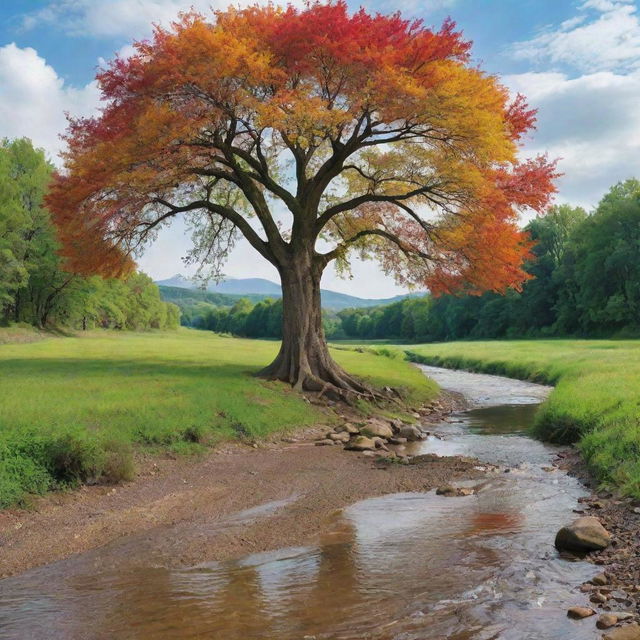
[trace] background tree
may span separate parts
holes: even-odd
[[[325,342],[320,305],[320,280],[325,267],[334,260],[346,270],[350,254],[376,259],[399,283],[446,291],[463,287],[472,292],[518,287],[527,277],[521,266],[528,253],[528,242],[516,224],[520,208],[544,210],[553,191],[554,165],[543,157],[518,163],[518,143],[534,124],[534,115],[520,95],[514,102],[495,76],[485,74],[470,62],[470,46],[448,21],[437,32],[399,16],[369,15],[363,9],[350,16],[344,2],[283,9],[271,6],[216,12],[211,23],[197,13],[187,13],[168,30],[157,28],[151,41],[137,43],[135,55],[117,59],[98,76],[105,104],[101,117],[70,122],[64,174],[59,175],[49,198],[72,269],[113,274],[127,270],[129,257],[173,216],[186,213],[194,230],[193,260],[200,260],[214,276],[239,233],[279,272],[283,290],[283,339],[279,355],[262,374],[311,390],[369,391],[332,362]]]

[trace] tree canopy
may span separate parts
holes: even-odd
[[[133,56],[115,59],[98,77],[105,105],[99,117],[71,121],[64,169],[48,197],[69,262],[76,271],[117,274],[131,268],[131,255],[175,214],[187,214],[195,235],[191,257],[216,274],[239,233],[279,271],[283,282],[284,340],[279,363],[268,374],[298,383],[343,385],[345,377],[329,363],[320,322],[319,281],[323,270],[333,259],[346,269],[352,252],[375,260],[401,284],[427,286],[433,291],[499,291],[518,286],[528,277],[521,267],[531,247],[516,222],[522,208],[543,212],[554,190],[555,164],[542,157],[519,162],[518,146],[534,125],[535,115],[521,95],[512,99],[505,86],[470,62],[470,44],[449,20],[438,31],[396,15],[349,13],[343,1],[284,8],[271,5],[214,12],[210,20],[195,12],[186,13],[168,29],[157,27],[151,40],[136,43]]]

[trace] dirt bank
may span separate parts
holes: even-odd
[[[323,524],[337,510],[364,498],[395,492],[428,490],[457,479],[479,476],[472,462],[458,458],[440,458],[409,465],[382,463],[357,453],[344,451],[341,446],[323,447],[313,445],[327,427],[306,430],[295,435],[298,442],[270,441],[259,444],[257,448],[239,444],[221,446],[201,460],[185,459],[148,461],[136,480],[126,485],[83,487],[77,491],[49,496],[38,501],[31,511],[13,510],[0,513],[1,575],[7,576],[102,546],[126,536],[145,537],[144,549],[150,560],[168,566],[184,566],[288,546],[310,543],[315,539]],[[429,416],[435,422],[460,403],[460,398],[445,396],[441,410]],[[242,513],[266,503],[274,503],[256,512]],[[126,543],[120,552],[123,562],[127,560]],[[117,549],[109,560],[117,563]]]

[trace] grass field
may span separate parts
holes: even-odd
[[[406,346],[411,359],[425,363],[505,375],[517,378],[548,382],[555,385],[554,391],[538,413],[535,429],[540,438],[557,442],[577,442],[587,462],[599,480],[605,484],[618,487],[626,494],[640,497],[640,341],[582,340],[525,340],[519,341],[465,342]]]
[[[41,493],[55,487],[86,481],[127,479],[134,474],[132,453],[136,448],[187,453],[233,437],[251,439],[327,420],[327,416],[284,385],[263,381],[251,375],[270,362],[278,350],[278,343],[222,337],[208,332],[181,330],[175,332],[142,334],[95,332],[85,337],[54,337],[31,343],[23,330],[10,336],[0,329],[0,507],[20,502],[26,493]],[[435,397],[438,388],[404,360],[346,351],[335,351],[334,356],[345,368],[379,386],[388,385],[405,389],[409,404],[417,404]],[[6,343],[18,339],[20,344]]]

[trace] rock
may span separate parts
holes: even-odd
[[[406,443],[407,439],[406,438],[398,437],[393,437],[389,439],[389,443],[395,445],[401,445]]]
[[[376,457],[377,454],[373,451],[369,450],[366,450],[362,452],[362,455],[365,457]]]
[[[290,437],[286,437],[282,439],[283,442],[292,444],[298,442],[298,439],[296,438]]]
[[[339,426],[335,428],[335,432],[339,433],[344,432],[349,434],[356,435],[360,433],[359,429],[355,426],[349,423],[344,424]]]
[[[319,440],[315,442],[315,446],[330,446],[335,444],[337,443],[332,440],[327,438],[328,439],[325,439]]]
[[[350,436],[349,433],[345,432],[342,432],[338,433],[330,433],[327,435],[328,439],[338,442],[346,443],[350,440]]]
[[[591,584],[599,586],[603,586],[608,584],[608,580],[605,574],[604,573],[600,573],[590,580]]]
[[[607,596],[599,592],[595,592],[590,598],[590,601],[597,604],[602,604],[606,603],[607,599]]]
[[[567,616],[574,619],[582,619],[590,616],[595,615],[596,612],[592,609],[588,607],[575,606],[568,609]]]
[[[398,433],[404,424],[401,420],[397,419],[392,419],[394,420],[390,420],[390,425],[394,433]]]
[[[555,540],[555,545],[558,550],[583,551],[589,551],[605,549],[611,543],[611,536],[602,525],[597,518],[590,516],[586,516],[577,519],[571,524],[560,529],[557,534]]]
[[[450,485],[444,485],[437,488],[436,491],[436,495],[441,495],[445,497],[459,497],[472,495],[476,493],[475,489],[466,487],[454,487]]]
[[[614,629],[603,636],[603,640],[640,640],[640,627],[636,622],[627,626]]]
[[[384,439],[380,437],[374,437],[372,439],[375,445],[376,449],[380,449],[384,451],[389,451],[387,447]]]
[[[625,612],[614,612],[614,615],[616,615],[618,622],[631,619],[635,617],[635,613]]]
[[[405,438],[409,441],[416,441],[423,440],[425,436],[420,429],[412,425],[403,425],[398,432],[398,437]]]
[[[374,440],[361,435],[353,438],[344,446],[345,450],[364,451],[368,450],[373,451],[377,448]]]
[[[602,629],[607,629],[613,626],[618,622],[618,618],[615,614],[607,613],[601,615],[596,622],[597,628]]]
[[[628,595],[623,591],[617,590],[611,592],[610,597],[616,601],[619,602],[623,602],[627,600],[628,599]]]
[[[389,425],[381,423],[375,422],[371,422],[362,427],[360,431],[362,435],[370,437],[375,437],[388,439],[393,437],[393,433],[392,429]]]

